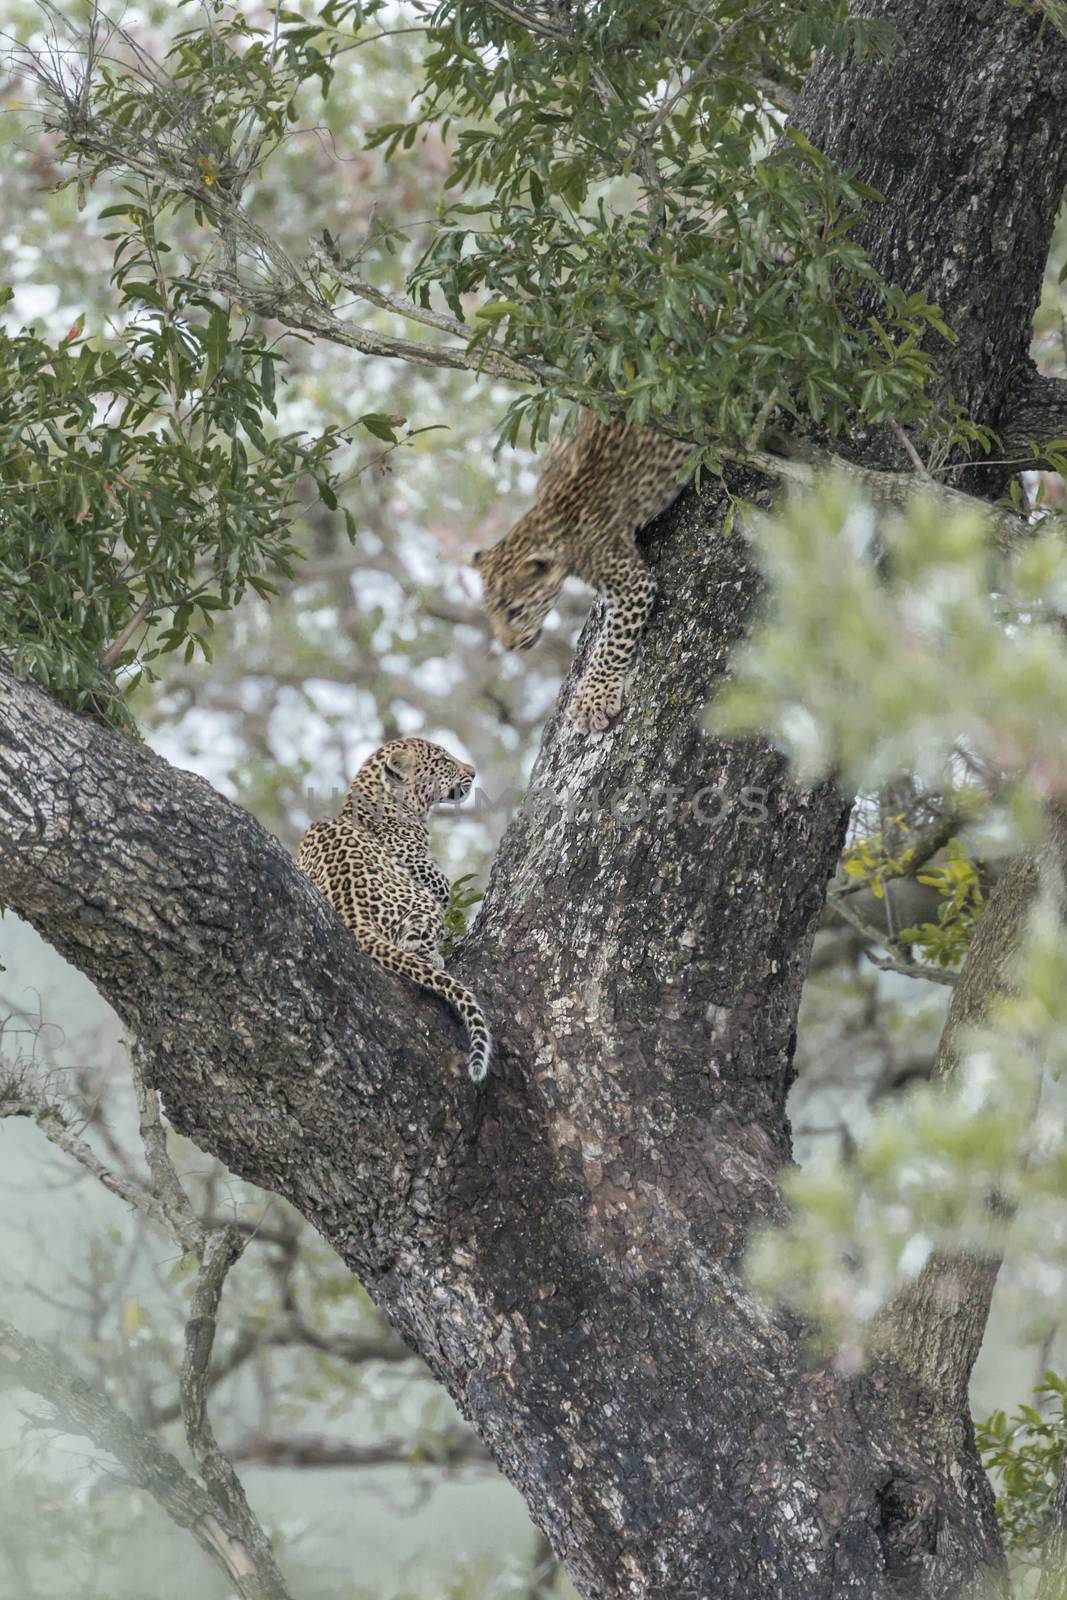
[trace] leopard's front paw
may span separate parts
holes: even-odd
[[[579,731],[587,733],[601,731],[607,728],[611,720],[619,714],[623,705],[623,687],[621,679],[604,679],[596,681],[579,681],[567,710],[567,716]]]

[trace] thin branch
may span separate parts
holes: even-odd
[[[422,1453],[408,1441],[388,1440],[368,1446],[355,1445],[342,1440],[300,1436],[280,1438],[259,1434],[249,1434],[229,1447],[233,1460],[267,1466],[291,1468],[368,1468],[392,1465],[447,1470],[468,1466],[483,1470],[496,1470],[489,1454],[475,1434],[459,1430],[436,1440]]]
[[[929,471],[919,455],[912,441],[897,421],[893,419],[890,424],[891,429],[914,466],[916,474],[924,480],[929,481],[931,476]]]
[[[217,1443],[206,1405],[207,1383],[222,1291],[228,1271],[242,1253],[243,1241],[237,1228],[228,1227],[209,1234],[204,1245],[185,1334],[185,1353],[180,1382],[181,1410],[187,1443],[211,1500],[253,1556],[255,1568],[265,1594],[284,1593],[284,1581],[276,1564],[269,1539],[250,1507],[242,1485],[232,1465]]]
[[[138,606],[120,632],[102,653],[100,660],[101,667],[105,669],[111,666],[126,647],[138,629],[146,619],[152,609],[152,602],[146,597]]]
[[[221,1569],[242,1600],[291,1600],[290,1592],[277,1570],[266,1570],[235,1528],[226,1526],[210,1496],[168,1451],[135,1425],[100,1389],[90,1386],[61,1356],[48,1350],[5,1321],[0,1321],[0,1382],[18,1385],[44,1398],[54,1410],[48,1425],[87,1438],[116,1461],[130,1481],[150,1494],[175,1523],[190,1530],[202,1548]]]
[[[521,26],[536,37],[550,38],[559,42],[567,42],[570,36],[567,30],[560,26],[532,16],[507,0],[486,0],[487,4],[495,11]]]
[[[677,87],[661,105],[642,135],[643,141],[650,143],[658,134],[674,109],[694,88],[704,77],[712,75],[712,64],[730,37],[743,26],[749,26],[767,12],[765,6],[758,6],[751,9],[747,8],[726,28],[718,27],[714,43],[699,62],[680,82]]]
[[[864,950],[865,957],[881,970],[896,972],[909,977],[922,979],[954,988],[958,980],[956,973],[928,965],[908,962],[898,957],[879,957],[870,950]],[[840,896],[827,901],[828,905],[868,941],[891,948],[893,941],[886,939],[886,935],[860,918]]]
[[[166,1210],[157,1196],[144,1186],[127,1177],[117,1174],[98,1158],[88,1143],[73,1132],[61,1109],[56,1105],[30,1093],[22,1086],[18,1098],[0,1101],[0,1117],[23,1117],[34,1121],[48,1140],[77,1162],[106,1188],[168,1232],[172,1231]]]
[[[543,364],[527,358],[515,359],[497,350],[424,344],[386,335],[338,319],[324,302],[314,300],[303,286],[287,286],[277,282],[256,286],[230,272],[219,271],[202,275],[204,286],[232,299],[245,308],[299,330],[369,355],[401,360],[418,367],[469,370],[527,385],[541,383],[550,375]],[[408,316],[398,299],[388,308]]]
[[[163,1211],[167,1229],[182,1247],[202,1258],[212,1234],[207,1231],[197,1217],[173,1166],[166,1148],[166,1135],[161,1122],[157,1092],[148,1087],[143,1067],[145,1050],[136,1042],[130,1049],[130,1068],[139,1114],[139,1130],[156,1197]]]
[[[909,474],[859,466],[831,452],[810,450],[806,461],[761,450],[738,450],[723,447],[723,457],[809,489],[815,487],[824,473],[841,473],[863,487],[875,498],[903,507],[918,493],[927,494],[950,510],[977,512],[986,518],[992,530],[994,546],[1003,553],[1013,552],[1031,535],[1034,524],[1025,517],[997,509],[988,502],[950,487]]]
[[[211,1364],[204,1378],[205,1391],[210,1393],[260,1351],[278,1348],[309,1348],[331,1359],[356,1367],[372,1363],[399,1365],[416,1362],[418,1358],[411,1349],[390,1333],[357,1335],[324,1335],[294,1313],[284,1316],[277,1326],[264,1329],[244,1326],[224,1356]],[[145,1423],[155,1428],[168,1425],[183,1418],[180,1399],[162,1405],[147,1404],[143,1412]]]
[[[207,1228],[199,1221],[167,1151],[156,1092],[147,1086],[142,1045],[131,1048],[130,1066],[139,1112],[140,1134],[152,1182],[152,1190],[111,1172],[67,1125],[58,1108],[27,1093],[23,1083],[7,1101],[0,1101],[0,1115],[30,1115],[50,1140],[121,1197],[165,1229],[184,1251],[197,1255],[198,1270],[185,1331],[185,1351],[179,1386],[179,1408],[188,1445],[201,1475],[203,1487],[187,1478],[198,1496],[206,1491],[210,1516],[198,1518],[204,1529],[201,1542],[222,1562],[243,1600],[290,1600],[265,1531],[252,1511],[231,1462],[219,1448],[207,1410],[206,1397],[219,1379],[211,1366],[218,1312],[226,1276],[248,1242],[236,1225]],[[137,1461],[158,1448],[127,1419],[116,1412],[104,1432],[124,1441],[130,1458]],[[106,1410],[93,1412],[100,1427]],[[78,1380],[68,1372],[67,1389]],[[183,1526],[193,1526],[191,1519],[178,1517]],[[6,1354],[0,1338],[0,1360]]]
[[[344,288],[356,296],[404,318],[466,340],[473,336],[474,330],[467,324],[448,314],[421,307],[407,297],[390,295],[379,288],[356,277],[353,271],[354,263],[343,259],[333,241],[321,240],[313,244],[308,264],[312,271],[325,270]]]

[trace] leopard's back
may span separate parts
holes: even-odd
[[[547,453],[536,491],[533,511],[551,543],[570,527],[569,543],[582,555],[594,554],[600,541],[614,539],[620,526],[634,532],[667,510],[680,491],[679,475],[693,447],[650,427],[637,428],[620,421],[602,423],[589,410],[582,410],[574,436],[558,440]]]
[[[353,934],[360,949],[386,970],[401,974],[443,998],[459,1012],[469,1038],[468,1073],[476,1084],[486,1078],[493,1044],[485,1017],[475,994],[443,969],[438,949],[449,892],[447,879],[431,858],[424,819],[431,806],[447,798],[463,798],[470,789],[475,771],[437,746],[420,739],[400,739],[378,749],[353,780],[341,815],[311,823],[298,847],[297,865],[331,904]]]
[[[347,926],[358,934],[363,929],[394,938],[413,914],[441,922],[440,908],[424,887],[416,881],[407,867],[392,854],[385,843],[343,816],[314,822],[306,832],[298,852],[297,863],[331,903]]]

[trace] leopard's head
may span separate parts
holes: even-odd
[[[484,602],[497,640],[507,650],[527,650],[537,643],[546,617],[558,598],[566,574],[557,550],[546,544],[533,515],[528,513],[499,544],[473,554],[472,564],[481,576]]]
[[[447,801],[461,801],[470,792],[475,774],[474,767],[459,760],[441,746],[419,738],[410,737],[390,741],[379,749],[366,765],[374,763],[387,791],[402,803],[405,809],[423,817],[434,805]]]

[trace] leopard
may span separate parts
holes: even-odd
[[[573,437],[558,441],[546,455],[532,506],[495,545],[474,552],[470,562],[481,577],[484,602],[497,642],[510,652],[533,649],[567,576],[575,576],[597,590],[607,601],[607,615],[566,709],[569,720],[583,734],[603,732],[624,707],[624,681],[656,597],[656,584],[636,545],[635,532],[664,512],[682,491],[681,471],[694,447],[650,427],[603,421],[583,408]]]
[[[311,823],[297,851],[297,866],[325,896],[354,935],[359,948],[385,970],[403,975],[449,1002],[460,1016],[468,1038],[468,1077],[477,1085],[487,1077],[492,1053],[492,1038],[483,1009],[473,993],[445,970],[438,950],[451,890],[448,878],[431,856],[427,817],[436,804],[464,799],[471,790],[476,770],[439,745],[420,738],[406,737],[385,742],[362,764],[349,785],[339,815]]]

